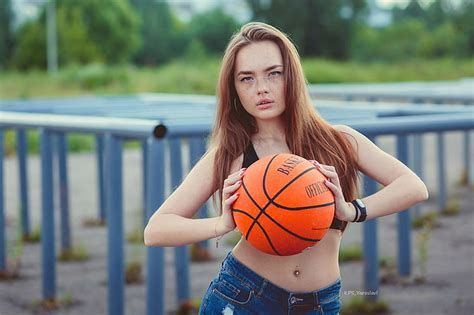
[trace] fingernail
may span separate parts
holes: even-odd
[[[242,181],[240,180],[235,183],[240,184],[241,184]]]

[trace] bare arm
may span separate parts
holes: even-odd
[[[165,201],[151,217],[144,231],[144,243],[148,246],[178,246],[197,242],[219,236],[229,231],[228,224],[223,224],[224,220],[219,217],[196,219],[192,218],[198,210],[213,194],[212,181],[214,177],[214,173],[213,169],[215,154],[215,149],[212,149],[196,164],[181,184]]]
[[[371,195],[362,198],[367,208],[367,219],[370,219],[395,213],[408,208],[418,202],[428,199],[428,192],[426,187],[419,177],[400,161],[383,151],[362,134],[347,126],[341,125],[335,126],[335,128],[347,135],[358,155],[358,165],[361,172],[385,186],[383,189]]]

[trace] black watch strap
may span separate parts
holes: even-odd
[[[364,203],[363,203],[361,199],[356,199],[351,202],[357,210],[358,214],[358,217],[356,218],[356,222],[362,222],[366,220],[367,214],[366,207]]]

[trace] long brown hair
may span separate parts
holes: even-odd
[[[229,174],[232,162],[242,154],[251,141],[251,135],[257,132],[255,120],[251,115],[247,113],[241,104],[234,85],[234,76],[236,57],[241,48],[252,43],[269,40],[277,44],[282,54],[285,84],[285,100],[286,108],[284,114],[286,141],[291,152],[307,159],[314,159],[323,164],[331,165],[335,167],[340,179],[341,186],[345,199],[349,201],[355,198],[357,191],[357,178],[356,155],[350,143],[343,134],[335,129],[316,112],[308,92],[298,52],[295,47],[285,34],[268,24],[253,22],[245,25],[231,38],[222,61],[217,88],[217,114],[211,138],[211,145],[216,148],[214,168],[214,191],[218,190],[218,194],[214,196],[215,206],[219,200],[218,213],[221,213],[221,203],[223,183]]]

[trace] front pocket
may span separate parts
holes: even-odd
[[[220,283],[217,287],[213,289],[213,293],[219,297],[229,302],[234,303],[238,305],[244,305],[249,303],[254,294],[253,290],[250,291],[238,289],[232,286],[234,288],[230,288],[227,284]]]

